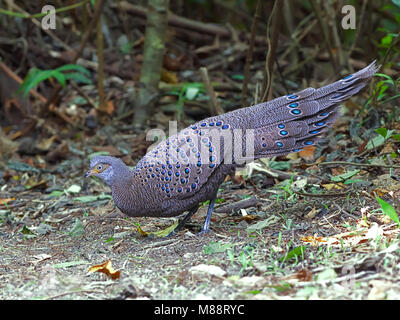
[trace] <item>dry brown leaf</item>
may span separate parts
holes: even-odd
[[[286,280],[292,280],[296,281],[307,282],[312,281],[312,275],[313,275],[312,271],[306,268],[304,268],[295,273],[284,278]],[[294,281],[289,281],[292,282]]]
[[[112,100],[107,100],[105,104],[102,106],[99,105],[98,110],[99,111],[103,113],[108,113],[106,114],[110,115],[114,112],[115,108],[113,103]]]
[[[320,210],[315,207],[315,204],[312,209],[305,215],[305,218],[311,219],[315,217],[319,212]]]
[[[252,221],[259,218],[257,215],[249,214],[242,216],[234,219],[235,224],[236,223],[244,220],[247,221]]]
[[[231,175],[232,181],[236,184],[238,184],[246,186],[246,181],[243,175],[244,172],[241,170],[236,170],[236,171],[233,177]]]
[[[304,150],[299,151],[299,154],[304,160],[311,161],[314,159],[315,146],[308,146],[303,149]]]
[[[168,227],[164,229],[158,231],[150,232],[143,231],[140,227],[141,226],[137,226],[137,230],[140,235],[144,237],[146,237],[150,235],[153,235],[158,238],[162,238],[167,236],[177,227],[178,223],[178,221],[175,222],[175,223]]]
[[[44,139],[41,141],[36,145],[38,149],[40,149],[42,151],[48,151],[51,147],[53,143],[56,138],[56,135],[53,135],[53,136],[47,139]]]
[[[28,180],[28,181],[25,185],[26,188],[27,186],[30,190],[36,188],[44,189],[47,188],[47,181],[43,179],[39,181],[36,181],[36,177],[32,177],[32,178]]]
[[[162,71],[161,76],[161,80],[167,83],[173,84],[177,84],[179,82],[177,77],[175,73],[173,72],[167,71],[167,70],[163,68]]]
[[[137,230],[138,232],[141,236],[146,237],[150,234],[149,233],[142,230],[140,226],[137,226]]]
[[[108,100],[106,103],[106,112],[110,115],[114,112],[115,108],[112,100]]]
[[[390,143],[385,144],[383,148],[380,153],[381,155],[384,154],[390,154],[394,152],[395,152],[396,148],[394,148],[392,142],[388,142]]]
[[[299,158],[298,153],[290,153],[286,155],[285,158],[291,160],[295,160]]]
[[[100,272],[105,274],[114,280],[120,278],[120,273],[119,269],[118,271],[113,269],[112,266],[111,260],[110,259],[105,262],[101,264],[90,267],[89,270],[90,273],[95,272]]]
[[[20,130],[17,131],[13,134],[12,135],[10,138],[10,140],[14,140],[18,138],[22,135],[22,131]]]
[[[322,237],[312,236],[305,236],[307,237],[303,237],[299,240],[301,240],[304,242],[308,242],[312,244],[310,245],[317,246],[321,243],[325,243],[328,241]]]
[[[375,188],[371,193],[370,192],[371,196],[375,197],[376,195],[382,198],[386,196],[384,195],[390,194],[391,191],[387,190],[388,189],[381,188],[377,187],[379,188]]]
[[[14,201],[15,199],[15,197],[11,197],[13,198],[6,198],[0,199],[0,205],[4,205],[9,203],[10,201]]]
[[[344,185],[341,183],[331,183],[327,184],[322,184],[322,187],[329,191],[333,189],[339,189],[339,190],[344,188]]]
[[[343,167],[339,167],[335,168],[331,168],[332,175],[335,176],[342,174],[346,171],[345,170]]]

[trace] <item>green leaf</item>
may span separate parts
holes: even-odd
[[[71,267],[84,264],[89,264],[89,262],[82,260],[78,260],[76,261],[72,261],[60,263],[52,265],[52,267],[58,269]]]
[[[400,7],[400,0],[392,0],[393,4],[394,4],[399,7]]]
[[[65,78],[69,80],[73,80],[76,82],[81,83],[90,84],[93,82],[83,74],[78,72],[70,72],[72,73],[67,73],[65,74]]]
[[[205,245],[203,248],[204,253],[207,254],[212,254],[225,252],[227,250],[233,246],[231,245],[233,244],[229,243],[212,242],[208,245]]]
[[[22,228],[21,233],[26,234],[32,234],[30,235],[34,234],[26,225]]]
[[[185,93],[185,98],[189,100],[194,100],[199,92],[200,92],[200,89],[198,87],[192,86],[188,86]]]
[[[64,192],[59,190],[55,190],[53,191],[49,194],[49,198],[58,197],[63,195],[64,193]]]
[[[381,73],[377,73],[373,75],[375,76],[382,77],[388,79],[383,82],[385,82],[389,83],[393,85],[394,85],[394,83],[393,79],[389,76],[385,74]]]
[[[389,35],[384,36],[381,40],[381,45],[384,47],[389,47],[391,45],[393,38],[392,36],[388,34]]]
[[[349,179],[344,182],[345,185],[355,183],[360,183],[365,182],[361,179],[357,179],[353,180],[351,179]]]
[[[94,195],[85,196],[75,197],[74,199],[75,201],[79,201],[85,203],[91,202],[108,199],[112,199],[112,197],[111,195],[101,194],[103,195],[92,196]]]
[[[17,161],[10,161],[7,163],[7,167],[10,169],[15,170],[21,172],[31,172],[40,173],[40,171],[36,168],[29,165],[29,164]]]
[[[381,207],[384,214],[388,216],[395,222],[400,226],[400,223],[398,215],[393,207],[388,203],[382,199],[377,196],[376,197],[376,198]]]
[[[274,223],[278,220],[277,219],[275,216],[271,216],[266,219],[258,222],[247,227],[246,231],[249,233],[260,231],[265,228]]]
[[[80,219],[79,218],[75,218],[74,226],[71,229],[69,233],[69,235],[73,237],[77,237],[81,236],[85,234],[85,230],[83,225]]]
[[[325,269],[316,275],[316,281],[324,281],[333,280],[337,278],[337,274],[333,268],[327,268],[329,269]]]
[[[387,134],[387,128],[379,128],[374,131],[379,134],[385,138],[386,138]]]
[[[354,169],[356,170],[349,171],[339,175],[335,176],[331,176],[331,181],[334,182],[341,182],[346,180],[357,174],[357,173],[361,171],[358,169]]]
[[[64,190],[68,193],[79,193],[81,190],[81,186],[77,185],[78,184],[75,184],[71,185],[68,189]]]
[[[385,138],[380,135],[376,136],[367,142],[366,148],[367,150],[371,150],[382,145],[385,141]]]
[[[391,138],[395,138],[393,139],[400,141],[400,134],[396,134],[391,136],[393,137]]]
[[[378,128],[380,129],[376,129],[375,131],[380,134],[369,141],[366,146],[367,150],[371,150],[372,149],[380,146],[388,139],[393,136],[394,130],[388,130],[385,128]],[[385,136],[381,135],[384,133],[384,130],[387,130]]]
[[[55,70],[51,72],[51,76],[52,76],[57,79],[57,81],[61,84],[63,88],[66,86],[66,79],[65,75],[60,72],[56,70]]]
[[[284,292],[290,289],[292,285],[289,283],[283,282],[278,283],[280,284],[275,285],[271,285],[267,286],[270,287],[278,291],[279,292]]]
[[[270,161],[270,168],[283,171],[285,170],[289,170],[291,167],[291,163],[287,161]]]
[[[299,246],[289,251],[286,255],[282,256],[279,260],[280,262],[285,261],[287,261],[295,257],[296,256],[302,256],[304,253],[306,249],[306,246]]]
[[[90,71],[83,67],[79,65],[75,64],[66,64],[54,70],[61,71],[69,71],[74,70],[82,73],[88,75],[86,76],[90,76]]]
[[[244,75],[240,74],[235,74],[234,76],[233,74],[231,78],[234,80],[238,80],[243,81],[244,79]]]
[[[178,219],[174,224],[170,226],[165,229],[159,231],[149,232],[148,233],[148,234],[152,234],[157,237],[162,238],[166,237],[167,236],[176,228],[178,224]]]
[[[38,69],[34,68],[28,73],[27,77],[26,77],[18,90],[18,92],[22,92],[24,99],[32,89],[41,82],[51,77],[52,75],[53,70],[43,70],[45,71]]]

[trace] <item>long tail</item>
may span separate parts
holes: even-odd
[[[308,88],[299,92],[278,98],[267,103],[251,107],[253,114],[257,114],[259,118],[254,120],[255,136],[255,158],[279,155],[284,155],[291,152],[296,152],[306,146],[314,144],[318,139],[319,135],[332,125],[340,114],[338,105],[357,93],[366,86],[370,79],[380,68],[374,60],[370,65],[359,71],[331,84],[318,89]],[[264,125],[256,125],[263,123]]]

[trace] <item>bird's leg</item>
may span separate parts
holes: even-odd
[[[202,235],[210,231],[209,226],[212,213],[213,209],[215,204],[216,196],[212,199],[211,198],[209,205],[205,222],[202,229],[198,235]]]
[[[172,232],[167,235],[168,238],[173,236],[183,228],[186,223],[191,217],[194,213],[196,213],[199,207],[199,205],[196,205],[196,206],[190,209],[188,213],[179,223]]]

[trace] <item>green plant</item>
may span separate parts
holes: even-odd
[[[232,266],[234,266],[236,261],[241,267],[240,272],[241,273],[249,267],[253,265],[254,253],[255,247],[250,244],[245,245],[238,255],[235,255],[235,247],[233,246],[229,247],[226,251],[229,259]]]
[[[393,207],[388,203],[382,199],[378,196],[376,196],[376,199],[381,207],[383,214],[384,214],[388,216],[396,223],[397,223],[400,228],[400,223],[398,214],[397,213]]]
[[[18,90],[18,92],[22,93],[24,98],[26,98],[31,89],[32,89],[41,82],[50,79],[56,79],[64,88],[67,80],[72,80],[78,82],[89,84],[91,83],[91,80],[87,77],[90,76],[90,72],[82,66],[74,64],[68,64],[58,68],[50,70],[41,70],[37,68],[32,68],[29,72]]]
[[[238,257],[238,261],[241,265],[241,269],[240,271],[241,273],[253,264],[254,252],[254,247],[250,246],[251,245],[246,245],[240,253]]]
[[[374,131],[379,134],[376,136],[369,141],[366,146],[366,149],[369,150],[376,148],[382,145],[388,140],[391,138],[396,139],[394,140],[400,141],[400,134],[394,134],[395,130],[389,130],[386,128],[379,128]]]
[[[291,259],[295,259],[295,263],[297,263],[299,258],[300,257],[303,261],[304,257],[304,253],[306,249],[306,246],[299,246],[287,252],[278,260],[281,262],[286,262],[290,260]],[[288,248],[290,245],[291,244],[288,244]]]
[[[376,94],[377,98],[378,104],[383,104],[388,102],[399,98],[400,97],[400,93],[398,94],[393,95],[389,98],[385,100],[384,99],[387,95],[386,90],[391,86],[396,89],[396,85],[400,84],[400,78],[396,79],[398,80],[393,80],[390,76],[382,73],[376,73],[375,76],[380,77],[385,79],[379,81],[376,85],[376,88],[374,92]]]
[[[331,176],[331,181],[334,182],[342,182],[346,184],[356,182],[360,180],[351,180],[349,179],[360,172],[359,168],[354,170],[348,171],[342,174],[334,176]]]
[[[188,101],[193,100],[197,97],[199,93],[205,92],[204,86],[203,83],[200,83],[195,82],[191,83],[185,83],[181,86],[179,90],[175,90],[167,93],[167,94],[172,95],[177,95],[178,97],[177,108],[177,116],[178,122],[181,118],[181,116],[183,112],[183,106],[185,101],[190,100]]]

